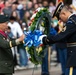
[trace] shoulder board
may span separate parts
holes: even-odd
[[[68,21],[66,22],[68,23],[74,23],[70,20]]]

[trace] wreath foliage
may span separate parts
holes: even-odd
[[[35,30],[39,30],[43,32],[43,34],[46,34],[47,35],[49,33],[49,27],[50,27],[50,24],[51,22],[50,22],[51,17],[50,14],[47,8],[39,8],[34,11],[34,13],[30,19],[29,27],[31,31],[34,32]],[[42,63],[42,59],[45,55],[46,54],[46,46],[41,45],[36,47],[33,45],[31,47],[29,47],[27,45],[26,50],[28,51],[29,54],[30,54],[30,58],[29,59],[32,63],[34,63],[35,65],[41,64]],[[48,19],[49,16],[49,19]],[[48,20],[49,20],[49,21]]]

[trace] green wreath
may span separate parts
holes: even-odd
[[[49,33],[50,28],[51,24],[51,17],[49,12],[47,8],[39,8],[36,10],[35,11],[32,17],[31,18],[29,25],[30,27],[31,32],[32,31],[37,30],[41,30],[43,33],[44,34],[48,35]],[[38,47],[31,46],[30,48],[28,47],[26,47],[26,49],[30,55],[30,56],[29,60],[36,65],[43,63],[42,62],[42,60],[46,53],[46,46],[42,46],[42,45]]]

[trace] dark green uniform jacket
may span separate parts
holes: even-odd
[[[15,40],[11,41],[7,41],[7,40],[1,33],[0,35],[0,73],[13,73],[14,71],[14,64],[12,52],[11,47],[16,45],[16,44]]]

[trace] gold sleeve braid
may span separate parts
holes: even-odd
[[[11,48],[12,46],[12,41],[9,42],[10,46]]]
[[[17,39],[15,40],[16,44],[17,45],[21,44],[20,43],[19,39]],[[9,42],[10,47],[14,47],[12,45],[12,41]],[[25,43],[24,40],[23,43]]]

